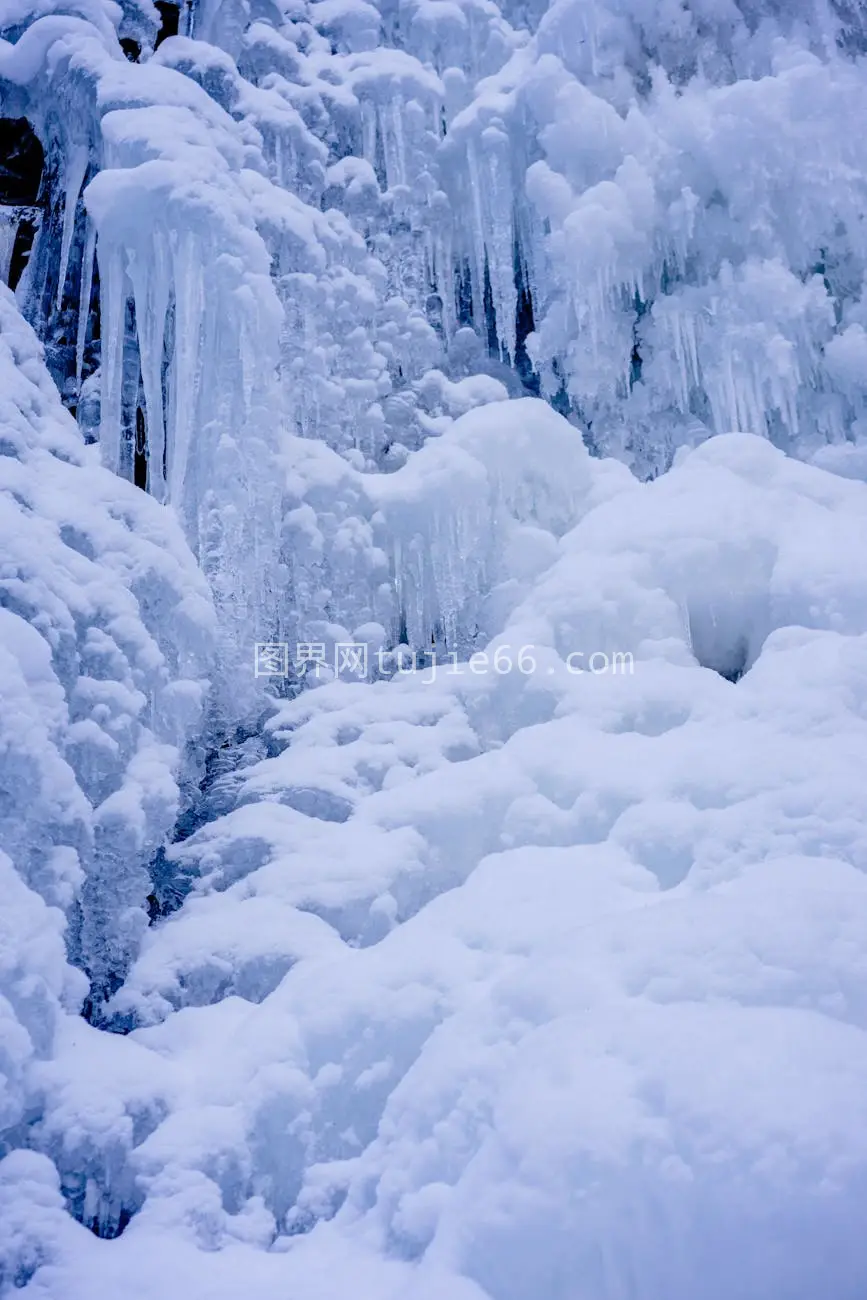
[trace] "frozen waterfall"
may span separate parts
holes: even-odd
[[[0,1300],[680,1300],[864,1300],[867,1262],[860,1208],[867,1185],[867,807],[867,222],[867,20],[854,0],[0,0]]]

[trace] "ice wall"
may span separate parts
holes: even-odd
[[[863,147],[861,137],[841,126],[863,114],[863,20],[852,10],[824,5],[657,6],[559,2],[545,12],[528,46],[518,49],[499,72],[476,86],[473,98],[452,122],[444,146],[450,195],[469,216],[463,231],[472,233],[471,273],[478,284],[482,260],[502,268],[508,248],[519,247],[532,297],[535,328],[525,343],[549,398],[567,405],[593,447],[627,457],[642,474],[667,466],[676,447],[733,428],[760,433],[797,454],[863,435],[864,393],[849,380],[842,386],[836,360],[863,315]],[[490,274],[497,336],[512,355],[514,296]]]

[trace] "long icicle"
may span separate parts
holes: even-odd
[[[102,355],[102,379],[100,421],[101,456],[104,465],[116,473],[120,472],[122,385],[124,330],[126,299],[124,288],[125,276],[122,249],[110,246],[105,248],[100,240],[100,276]]]
[[[86,231],[81,272],[78,321],[77,326],[76,353],[76,368],[75,375],[77,388],[80,392],[89,317],[93,278],[93,271],[96,242],[96,231],[92,219],[86,217]]]
[[[64,212],[56,302],[57,311],[61,309],[67,273],[69,256],[74,232],[76,211],[87,169],[89,156],[87,149],[82,145],[72,151],[66,162]]]
[[[149,465],[149,491],[160,501],[165,501],[166,489],[164,470],[165,427],[162,374],[166,321],[170,292],[170,258],[165,234],[157,228],[152,233],[153,265],[146,265],[138,256],[131,264],[130,273],[133,284],[147,422]]]

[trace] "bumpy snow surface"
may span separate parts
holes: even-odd
[[[0,140],[39,139],[44,170],[27,192],[35,146],[9,153],[0,180],[0,289],[0,1298],[36,1300],[863,1300],[867,1294],[867,345],[867,25],[849,0],[382,0],[196,0],[167,21],[147,0],[0,0]]]

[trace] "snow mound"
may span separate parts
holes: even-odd
[[[650,485],[622,479],[616,467],[578,456],[562,489],[572,493],[573,524],[558,538],[561,510],[549,493],[520,498],[522,525],[549,535],[547,557],[482,653],[370,683],[333,680],[281,704],[267,728],[279,752],[238,774],[233,808],[172,851],[195,883],[181,910],[151,929],[112,1010],[132,1033],[105,1044],[98,1083],[82,1090],[84,1044],[69,1043],[50,1069],[51,1094],[72,1128],[93,1129],[94,1095],[122,1162],[116,1174],[134,1217],[111,1250],[82,1233],[30,1282],[32,1295],[227,1296],[252,1287],[258,1295],[332,1296],[353,1289],[374,1298],[522,1300],[530,1293],[676,1300],[861,1295],[867,1268],[856,1211],[867,1185],[867,1005],[863,994],[867,915],[867,853],[860,774],[867,755],[867,580],[863,572],[867,487],[790,460],[758,437],[713,438]],[[453,426],[461,451],[489,473],[503,410],[489,406]],[[515,414],[530,440],[558,436],[532,406]],[[504,475],[497,491],[517,509]],[[381,481],[395,494],[403,470]]]

